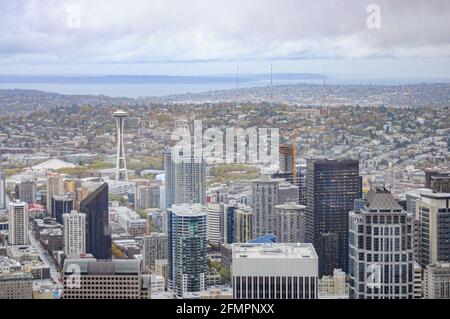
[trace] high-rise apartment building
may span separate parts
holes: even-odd
[[[210,244],[217,245],[221,242],[221,235],[224,232],[220,229],[223,222],[223,215],[221,205],[215,203],[211,203],[201,208],[207,217],[207,239]]]
[[[233,244],[232,253],[232,274],[233,298],[238,299],[318,299],[318,258],[312,245],[304,243],[291,244],[281,243],[279,244]]]
[[[160,208],[160,187],[159,183],[154,185],[146,186],[141,186],[137,187],[136,192],[136,206],[138,209],[159,208]]]
[[[279,183],[278,199],[278,204],[284,204],[288,202],[292,202],[297,203],[299,202],[299,187],[290,183],[286,181],[283,181]]]
[[[6,209],[6,177],[4,172],[0,170],[0,211]]]
[[[169,275],[168,282],[169,288],[173,290],[175,296],[182,298],[187,297],[191,294],[205,290],[205,283],[207,272],[206,247],[207,245],[207,218],[206,213],[202,212],[200,204],[183,204],[179,205],[173,205],[168,212],[168,226],[169,230],[168,239],[168,259]]]
[[[77,212],[75,209],[71,213],[67,213],[63,214],[64,234],[64,251],[66,256],[79,256],[86,253],[86,214]]]
[[[221,243],[231,244],[235,242],[236,234],[236,213],[238,208],[238,204],[221,204],[221,226],[220,224],[221,232]]]
[[[239,204],[236,210],[235,219],[235,237],[234,242],[239,243],[245,243],[250,241],[253,237],[253,213],[251,207],[243,204]]]
[[[309,160],[307,164],[307,188],[306,238],[307,242],[313,243],[319,256],[320,268],[320,275],[331,275],[334,268],[342,269],[346,273],[348,269],[348,212],[353,209],[354,200],[361,197],[362,180],[359,175],[359,162],[356,160]],[[336,250],[338,259],[336,264],[328,258],[320,258],[328,256],[322,252],[325,250]],[[336,238],[338,247],[327,247],[328,244],[334,245]]]
[[[403,209],[396,201],[392,194],[384,188],[372,189],[365,196],[366,206],[358,211],[350,212],[349,225],[349,266],[350,288],[350,298],[357,299],[412,299],[414,295],[414,263],[413,230],[414,216]]]
[[[264,175],[259,179],[252,181],[252,193],[253,225],[253,239],[270,233],[274,233],[275,229],[275,207],[278,203],[278,197],[279,185],[282,180],[280,179],[273,179],[268,176]]]
[[[284,243],[305,243],[305,221],[306,207],[295,203],[291,202],[280,205],[275,206],[275,234],[277,237],[277,242]]]
[[[163,233],[152,233],[148,236],[144,236],[143,253],[143,258],[145,267],[153,271],[155,270],[155,260],[166,260],[168,256],[168,238],[167,234]]]
[[[64,183],[63,177],[61,175],[57,174],[52,174],[47,177],[47,215],[52,217],[54,214],[52,210],[52,200],[53,196],[64,196],[65,194]]]
[[[164,154],[164,165],[166,185],[165,187],[166,207],[169,208],[174,204],[195,203],[206,205],[206,164],[205,160],[194,156],[181,154],[178,159],[174,159],[170,150]]]
[[[422,194],[420,200],[416,200],[416,218],[418,219],[419,237],[419,250],[420,255],[417,259],[423,268],[429,265],[435,264],[438,262],[450,262],[450,193],[434,193],[432,194]]]
[[[23,202],[30,204],[31,203],[35,203],[36,201],[36,182],[30,179],[24,179],[17,185],[18,195],[18,199]]]
[[[28,203],[17,201],[9,204],[9,240],[10,245],[29,245],[28,230]]]
[[[431,189],[435,192],[440,193],[450,193],[450,172],[441,172],[437,170],[426,170],[425,173],[425,187]]]
[[[111,241],[111,232],[109,224],[109,203],[108,184],[104,182],[103,184],[87,196],[80,204],[80,212],[86,214],[86,252],[91,254],[98,259],[111,259],[112,244]]]

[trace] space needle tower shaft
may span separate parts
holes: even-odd
[[[128,181],[125,152],[124,143],[124,120],[128,117],[128,113],[122,110],[118,110],[112,115],[116,120],[117,130],[117,134],[116,138],[117,142],[117,149],[116,168],[116,172],[115,181]]]

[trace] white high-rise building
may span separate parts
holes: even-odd
[[[366,195],[364,201],[364,207],[357,211],[351,211],[349,215],[349,263],[350,299],[412,299],[414,295],[414,253],[413,232],[414,218],[413,214],[406,211],[398,204],[392,194],[384,188],[370,190]]]
[[[283,180],[279,179],[272,179],[268,176],[264,175],[259,179],[252,181],[252,189],[253,229],[254,233],[253,237],[255,238],[275,232],[275,207],[278,203],[279,183]]]
[[[20,201],[13,202],[15,203],[10,203],[9,208],[9,241],[10,245],[29,245],[28,230],[28,204]]]
[[[64,228],[64,251],[67,256],[78,257],[82,254],[86,254],[86,214],[77,212],[78,211],[74,210],[70,213],[63,214]]]
[[[305,243],[289,244],[281,243],[279,244],[233,244],[232,253],[232,270],[233,298],[238,299],[318,299],[318,257],[311,243]]]
[[[419,248],[417,249],[420,253],[417,259],[419,263],[424,269],[428,265],[435,264],[438,262],[450,262],[450,194],[446,193],[434,193],[432,194],[422,194],[420,199],[416,201],[416,217],[418,220],[418,228]]]
[[[206,213],[207,219],[207,238],[208,242],[216,245],[219,244],[221,237],[221,219],[223,219],[222,212],[220,204],[211,203],[201,209]]]
[[[191,203],[205,205],[206,203],[206,163],[203,159],[188,155],[180,155],[178,159],[174,160],[170,149],[164,154],[165,183],[166,181],[165,192],[165,203],[167,208],[169,208],[174,204]]]
[[[4,172],[2,171],[0,171],[0,211],[2,210],[6,210],[6,177]]]

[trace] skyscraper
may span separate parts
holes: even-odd
[[[108,184],[104,183],[80,202],[80,212],[86,214],[87,231],[86,232],[86,252],[91,254],[98,259],[111,259],[111,233],[109,225],[109,203]]]
[[[117,145],[116,170],[116,178],[115,176],[116,181],[128,181],[126,162],[125,154],[124,141],[123,136],[124,138],[124,120],[128,117],[128,113],[122,110],[118,110],[112,115],[116,119],[117,133],[116,139]]]
[[[148,269],[155,270],[155,260],[167,259],[168,253],[168,238],[167,234],[163,233],[152,233],[148,236],[144,236],[143,254],[144,264]]]
[[[29,241],[28,234],[28,203],[17,201],[9,204],[9,241],[10,245],[28,245]]]
[[[353,209],[354,200],[361,197],[361,191],[362,183],[359,173],[359,162],[356,160],[310,160],[307,164],[307,187],[306,241],[313,243],[319,256],[326,256],[321,252],[325,249],[331,251],[331,247],[327,248],[325,244],[334,242],[330,236],[337,237],[337,247],[338,261],[334,268],[339,268],[346,272],[348,271],[348,212]],[[333,261],[326,258],[319,259],[320,265],[320,275],[333,275],[328,271],[324,271],[326,265],[330,265]]]
[[[63,214],[64,232],[64,251],[66,256],[70,256],[75,255],[78,257],[86,252],[86,214],[77,212],[75,209],[71,213],[67,213]]]
[[[400,206],[390,192],[384,189],[371,189],[365,196],[365,206],[358,211],[351,211],[349,217],[349,266],[350,288],[350,298],[357,299],[412,299],[414,295],[414,263],[413,228],[414,216]]]
[[[61,196],[55,195],[52,197],[51,204],[51,210],[53,213],[52,218],[56,219],[58,223],[63,224],[63,215],[71,213],[71,212],[74,208],[74,200],[71,198],[67,196]]]
[[[136,190],[136,208],[141,209],[156,208],[160,208],[160,185],[158,184],[153,184],[155,185],[145,186],[139,186]]]
[[[277,237],[277,242],[284,243],[305,243],[305,221],[306,207],[295,203],[291,202],[280,205],[275,206],[275,234]]]
[[[318,259],[315,250],[311,244],[289,244],[281,243],[279,244],[233,244],[232,253],[232,273],[233,295],[235,299],[318,299]]]
[[[164,156],[164,163],[166,187],[165,186],[166,206],[169,209],[173,204],[196,203],[204,205],[206,204],[206,162],[202,159],[198,158],[193,155],[186,155],[180,154],[179,162],[173,160],[171,150],[167,150]]]
[[[28,203],[35,203],[36,201],[36,184],[33,180],[27,179],[23,179],[18,185],[18,199],[23,202]]]
[[[278,199],[278,204],[284,204],[290,202],[299,203],[299,187],[290,183],[286,181],[283,181],[279,183]]]
[[[234,242],[239,243],[245,243],[249,241],[253,238],[253,217],[252,208],[243,204],[239,204],[235,216],[235,237]]]
[[[253,225],[253,239],[270,233],[274,233],[275,229],[275,217],[274,208],[278,203],[278,195],[280,179],[273,179],[268,176],[264,175],[259,179],[252,181],[252,193]]]
[[[223,232],[221,228],[221,224],[223,223],[223,218],[224,216],[221,211],[221,204],[211,203],[206,206],[202,207],[202,211],[206,214],[207,218],[207,239],[209,243],[214,245],[218,245],[221,240],[221,235]]]
[[[47,215],[50,216],[54,216],[52,209],[52,200],[53,196],[61,196],[65,195],[64,185],[64,181],[62,176],[58,174],[53,174],[48,176],[47,181]]]
[[[4,172],[0,170],[0,210],[5,210],[6,208],[6,177]]]
[[[446,193],[450,192],[450,172],[443,172],[436,170],[426,170],[425,173],[425,187],[431,189],[436,192],[441,193]]]
[[[168,212],[168,225],[169,229],[168,240],[168,260],[169,274],[168,283],[169,287],[177,297],[187,297],[192,293],[196,293],[205,290],[205,281],[207,273],[206,246],[206,214],[202,212],[200,204],[182,204],[173,206]]]
[[[419,223],[419,248],[417,249],[420,253],[418,260],[420,265],[424,268],[428,265],[440,262],[450,262],[450,193],[435,193],[433,194],[421,194],[420,199],[416,201],[416,217]]]
[[[225,243],[230,244],[235,242],[236,220],[237,204],[221,204],[221,213],[222,215],[220,228],[221,230],[221,243]]]

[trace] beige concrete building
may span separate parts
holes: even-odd
[[[32,285],[32,281],[33,277],[30,273],[24,273],[20,272],[18,273],[4,274],[0,274],[0,299],[32,299],[33,295]]]
[[[450,263],[436,263],[435,265],[427,266],[424,272],[424,299],[450,299]]]
[[[332,276],[323,276],[319,281],[319,299],[349,299],[349,286],[346,273],[339,269],[335,269]]]
[[[145,299],[150,298],[150,280],[149,275],[143,275],[140,260],[121,260],[103,261],[90,258],[84,259],[68,259],[64,262],[63,273],[63,299]]]

